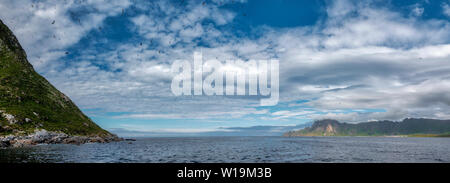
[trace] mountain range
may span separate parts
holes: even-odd
[[[355,123],[342,123],[336,120],[327,119],[315,121],[312,126],[300,130],[287,132],[283,136],[399,136],[422,137],[450,137],[450,120],[443,120],[419,118],[407,118],[401,121],[378,121]]]

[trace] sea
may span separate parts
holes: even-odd
[[[6,148],[0,149],[0,163],[26,163],[31,162],[54,163],[217,163],[322,163],[379,163],[383,162],[394,163],[407,163],[414,162],[423,163],[450,162],[450,138],[376,137],[154,137],[150,138],[138,138],[134,141],[128,141],[100,144],[96,143],[77,145],[60,144],[42,145],[19,148]]]

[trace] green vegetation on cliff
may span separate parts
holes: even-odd
[[[407,118],[400,122],[388,121],[381,121],[357,123],[353,124],[345,123],[341,123],[335,120],[323,120],[315,121],[313,125],[304,129],[285,133],[284,136],[399,136],[422,137],[450,137],[450,120],[423,119]]]
[[[16,38],[6,25],[0,20],[0,135],[13,134],[28,134],[32,132],[36,129],[44,129],[50,131],[56,131],[63,132],[70,135],[97,136],[106,136],[110,133],[102,129],[81,112],[78,108],[69,98],[59,91],[44,78],[34,71],[33,67],[27,60],[26,54]]]

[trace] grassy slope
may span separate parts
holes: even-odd
[[[51,131],[61,131],[73,135],[109,135],[108,132],[102,129],[81,112],[73,102],[69,98],[59,91],[44,78],[34,71],[33,67],[29,63],[26,58],[26,54],[11,31],[0,20],[0,109],[15,116],[20,121],[16,124],[10,125],[4,118],[0,116],[0,135],[20,132],[24,133],[28,133],[33,131],[37,128],[45,129]],[[25,118],[31,119],[31,122],[26,122]]]

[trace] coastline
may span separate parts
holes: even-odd
[[[410,135],[382,135],[376,136],[378,135],[368,136],[361,136],[343,135],[328,136],[320,135],[283,135],[283,137],[378,137],[395,138],[406,138],[415,137],[419,137],[426,138],[424,137],[431,138],[446,138],[450,137],[449,135],[443,134],[444,135],[436,134],[412,134]]]
[[[123,139],[113,134],[100,136],[98,135],[87,136],[69,135],[62,132],[57,132],[47,131],[43,129],[40,129],[31,134],[27,135],[14,135],[0,136],[0,148],[13,147],[23,147],[36,145],[41,144],[73,144],[78,145],[88,143],[107,143],[112,142],[123,141]]]

